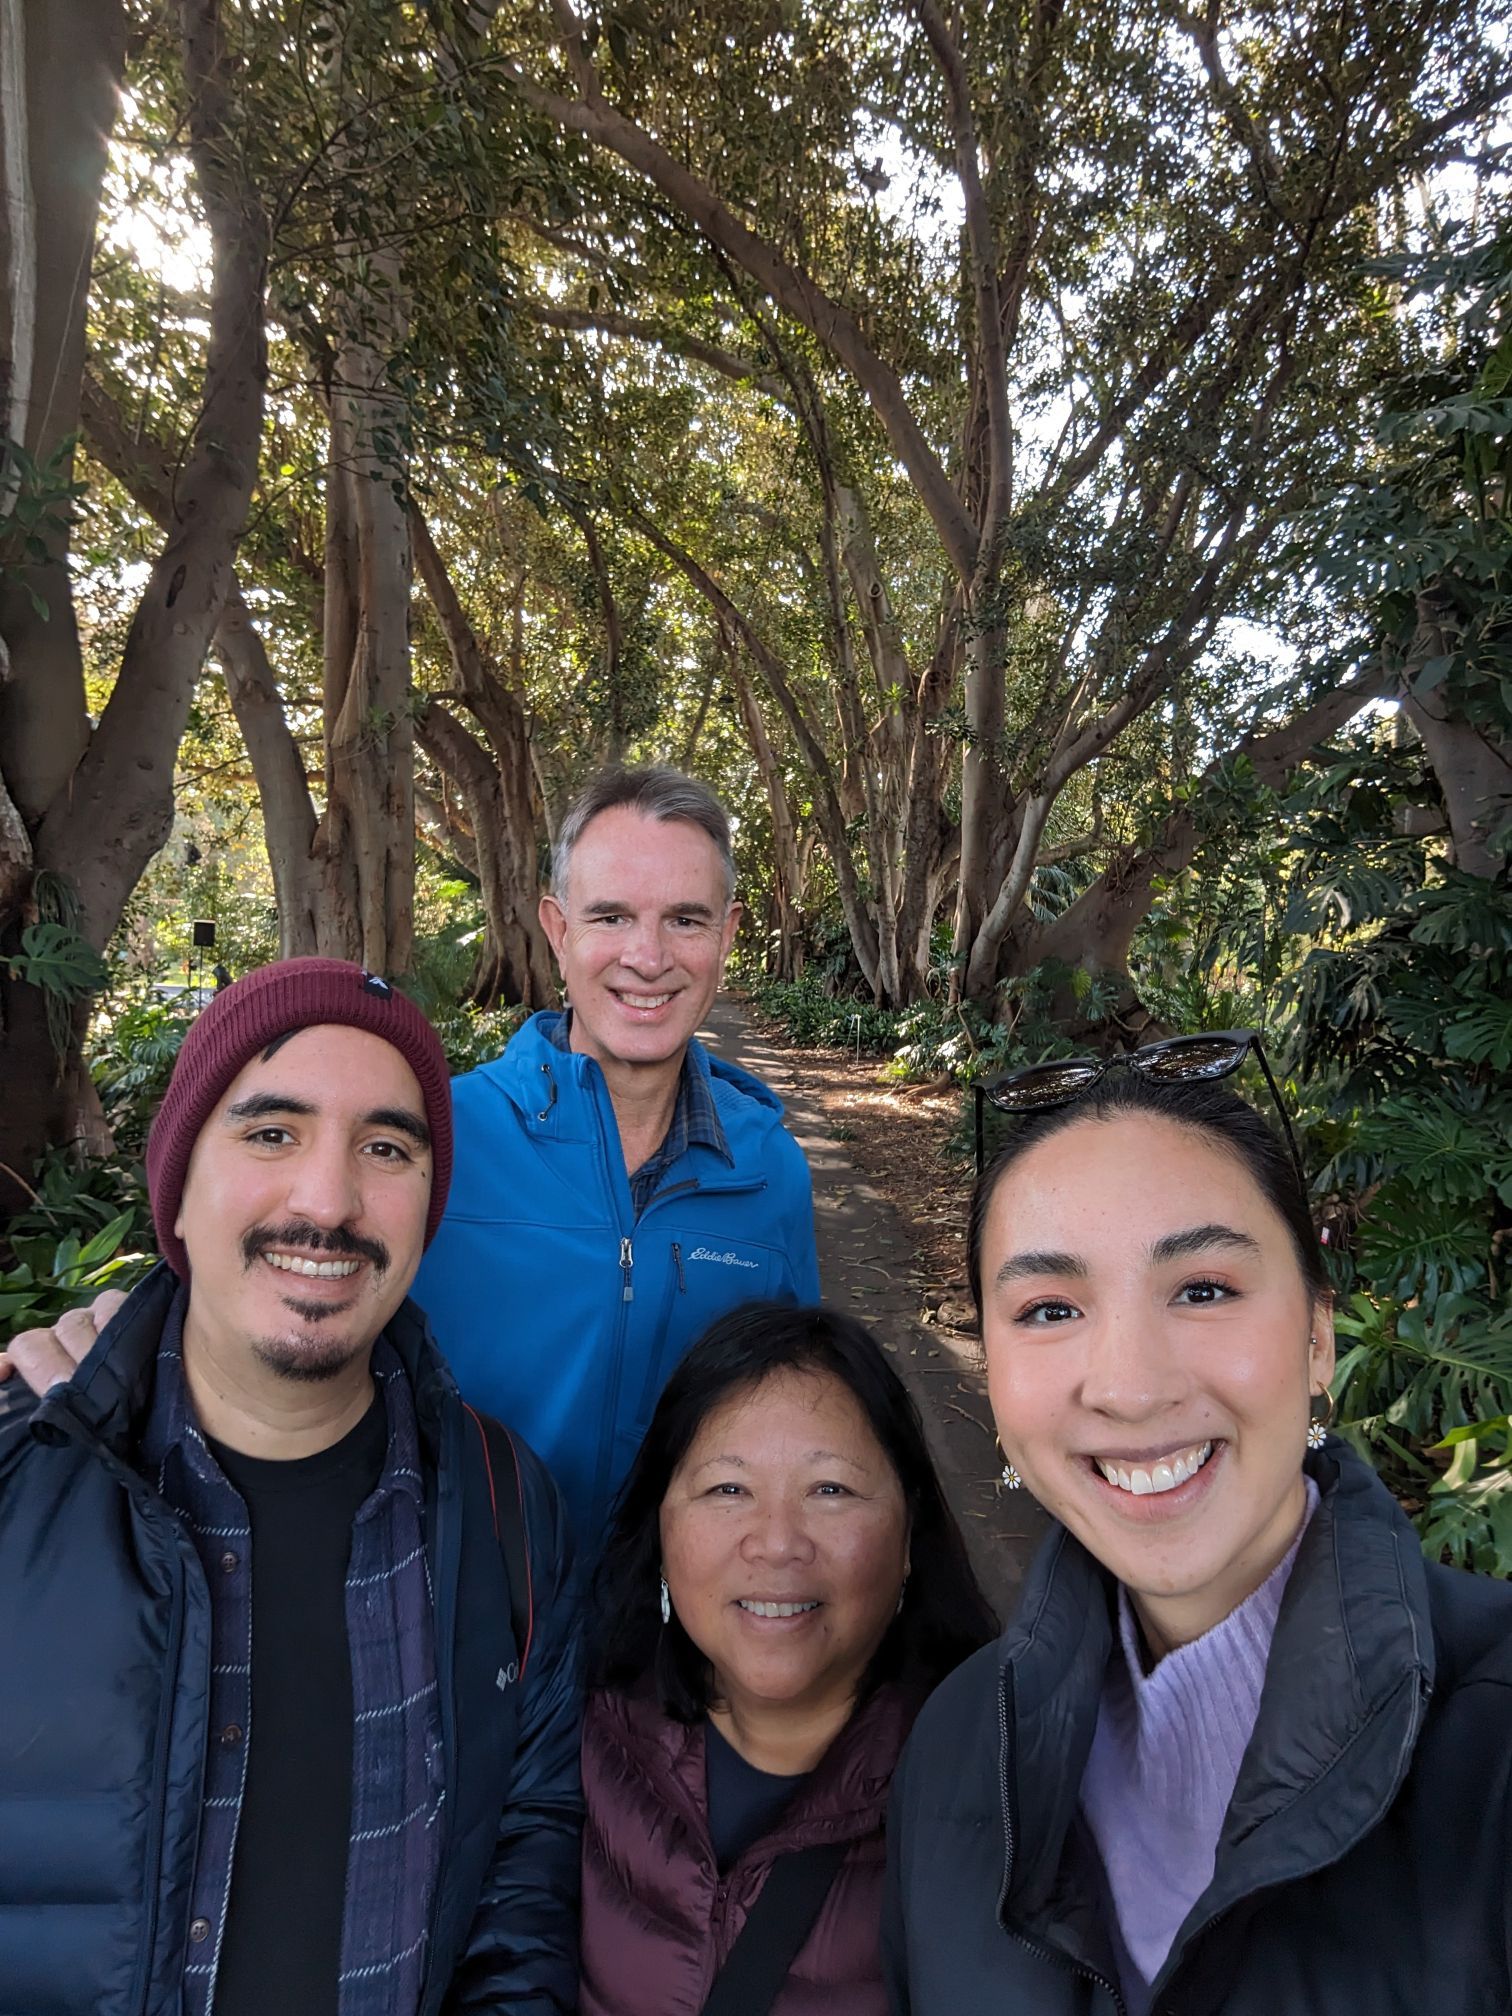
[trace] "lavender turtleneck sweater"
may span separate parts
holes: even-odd
[[[1211,1881],[1220,1831],[1257,1716],[1270,1648],[1285,1588],[1303,1535],[1318,1501],[1317,1487],[1306,1478],[1306,1507],[1296,1539],[1264,1583],[1206,1635],[1166,1655],[1148,1674],[1144,1671],[1138,1627],[1127,1593],[1121,1586],[1118,1598],[1121,1648],[1111,1660],[1081,1791],[1082,1809],[1103,1861],[1116,1918],[1122,1985],[1131,2016],[1144,2016],[1153,1983],[1187,1914]]]

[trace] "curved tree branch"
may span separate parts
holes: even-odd
[[[994,544],[1011,508],[1013,465],[1013,429],[999,281],[999,253],[981,177],[978,139],[964,59],[934,0],[917,0],[920,21],[945,82],[952,128],[956,171],[963,193],[976,309],[980,370],[985,389],[988,419],[989,475],[981,536],[984,546]]]
[[[611,150],[656,186],[713,243],[753,277],[781,309],[803,325],[850,371],[869,398],[898,456],[908,472],[957,571],[968,578],[976,563],[979,535],[935,451],[928,442],[910,406],[897,372],[867,341],[856,318],[811,277],[738,219],[711,189],[664,148],[650,133],[604,100],[592,63],[583,51],[576,17],[559,2],[558,13],[573,24],[567,44],[583,96],[573,99],[536,83],[511,59],[503,67],[523,99],[546,118]]]
[[[758,364],[700,338],[646,318],[558,306],[533,300],[522,300],[519,305],[535,322],[568,331],[591,331],[651,344],[705,365],[734,382],[746,383],[787,405],[791,401],[790,389],[780,376]]]
[[[1072,965],[1090,964],[1112,971],[1124,970],[1134,933],[1152,903],[1156,881],[1172,877],[1191,865],[1201,843],[1203,790],[1217,783],[1236,757],[1246,757],[1260,783],[1277,789],[1310,751],[1334,734],[1365,705],[1391,689],[1392,675],[1379,663],[1310,703],[1279,728],[1251,730],[1203,772],[1197,791],[1169,813],[1156,838],[1146,846],[1123,850],[1101,875],[1056,919],[1035,929],[1025,957],[1031,965],[1053,958]]]

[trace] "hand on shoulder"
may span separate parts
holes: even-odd
[[[67,1311],[51,1329],[35,1328],[19,1333],[0,1355],[0,1383],[16,1375],[35,1394],[42,1397],[52,1386],[70,1379],[100,1334],[127,1300],[125,1293],[107,1289],[90,1306]]]

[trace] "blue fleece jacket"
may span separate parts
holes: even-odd
[[[689,1065],[709,1082],[734,1163],[697,1143],[673,1164],[637,1221],[607,1085],[596,1061],[556,1049],[548,1036],[557,1016],[543,1012],[524,1025],[499,1059],[454,1081],[455,1161],[447,1210],[412,1290],[467,1399],[508,1422],[544,1457],[563,1491],[580,1545],[592,1553],[605,1529],[608,1509],[672,1367],[712,1319],[754,1298],[817,1300],[819,1291],[809,1171],[803,1153],[781,1123],[781,1103],[760,1081],[690,1042]]]

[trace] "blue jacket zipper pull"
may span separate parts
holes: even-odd
[[[683,1266],[680,1244],[675,1241],[671,1247],[671,1255],[675,1268],[679,1292],[686,1294],[687,1286]]]
[[[620,1244],[620,1264],[623,1276],[623,1302],[633,1302],[634,1296],[632,1279],[633,1259],[632,1243],[630,1237],[622,1237]]]
[[[557,1089],[552,1071],[549,1063],[542,1063],[539,1068],[546,1080],[547,1088],[546,1105],[537,1112],[536,1117],[538,1123],[543,1123],[549,1118],[557,1100]]]

